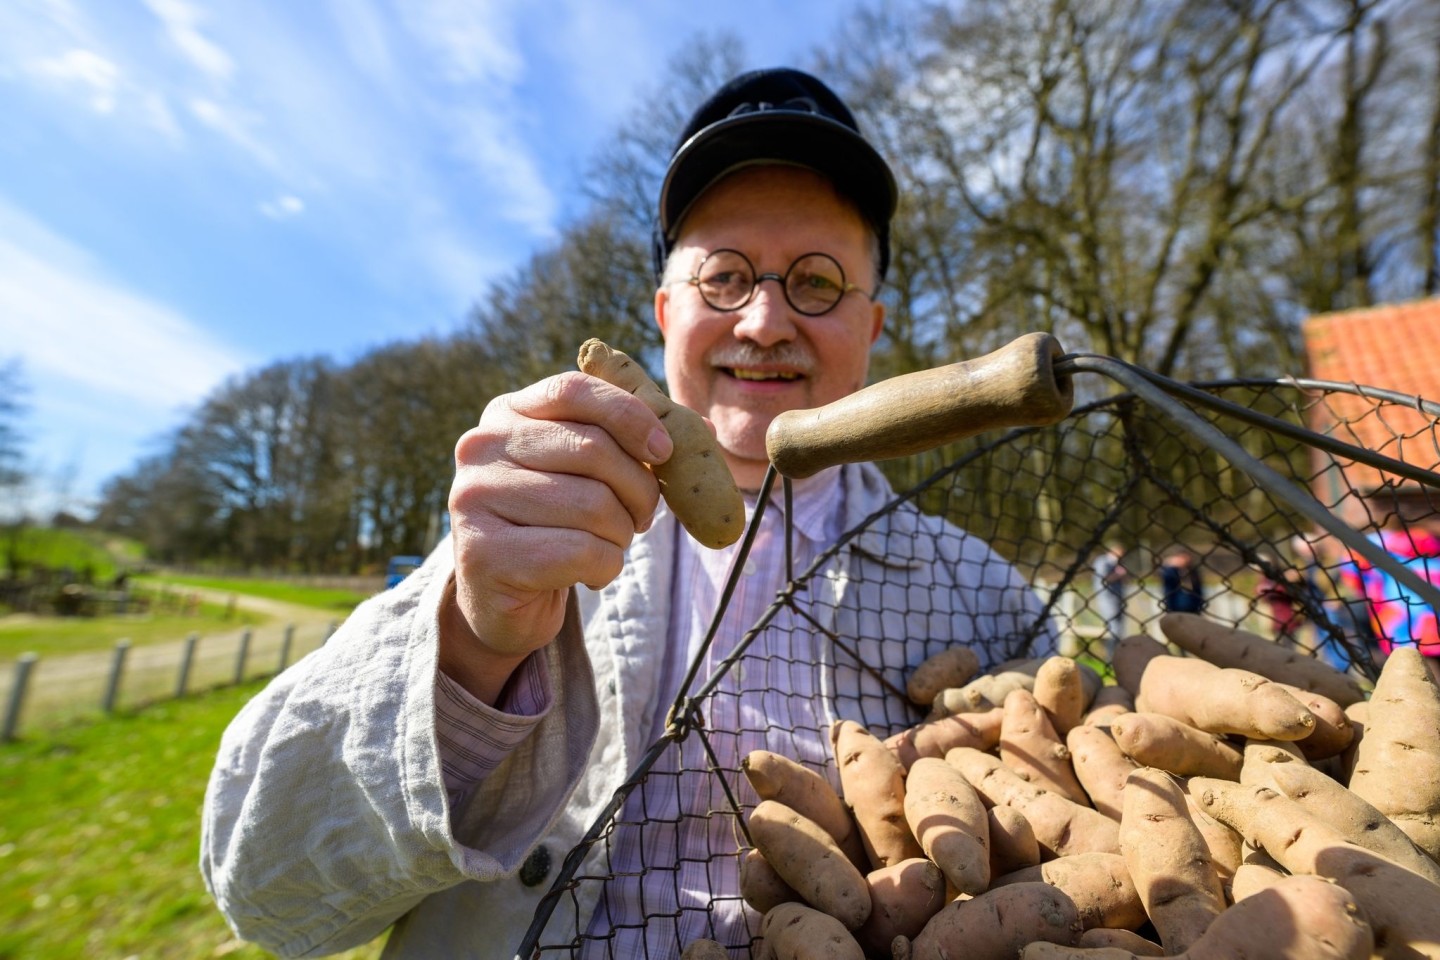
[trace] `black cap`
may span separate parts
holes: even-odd
[[[814,77],[795,69],[779,68],[746,72],[727,83],[694,113],[679,139],[661,186],[654,240],[654,263],[657,280],[661,277],[681,219],[698,197],[722,176],[740,166],[768,162],[792,163],[811,168],[831,179],[841,194],[853,201],[878,238],[880,251],[879,279],[883,279],[889,262],[889,224],[896,208],[897,190],[891,169],[875,148],[861,134],[851,111],[830,88]]]

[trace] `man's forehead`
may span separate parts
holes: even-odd
[[[850,220],[862,231],[866,229],[865,221],[857,206],[837,189],[829,178],[812,169],[795,165],[770,163],[752,165],[727,173],[699,195],[681,222],[677,237],[681,240],[698,225],[709,227],[719,223],[733,224],[737,229],[747,229],[755,220],[755,204],[764,204],[768,212],[778,203],[819,220]]]

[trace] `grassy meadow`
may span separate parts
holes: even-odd
[[[215,956],[251,960],[273,955],[235,940],[207,895],[197,869],[199,814],[208,773],[223,729],[239,708],[261,687],[254,683],[151,706],[135,713],[0,745],[0,960],[71,960],[78,957],[133,958],[137,960],[201,960]],[[373,960],[381,952],[379,942],[341,955],[352,960]]]
[[[53,570],[68,568],[77,573],[88,572],[96,583],[110,582],[121,570],[133,569],[144,564],[144,548],[138,543],[92,531],[45,527],[28,526],[6,533],[1,548],[17,557],[27,566],[39,566]]]
[[[264,682],[253,682],[64,726],[23,728],[18,742],[0,744],[0,960],[71,960],[81,956],[122,960],[198,960],[215,957],[255,960],[273,955],[235,939],[211,901],[198,872],[199,815],[206,783],[223,728]],[[344,591],[315,589],[279,582],[132,575],[129,586],[152,599],[147,613],[63,618],[17,614],[0,617],[0,664],[28,651],[47,657],[111,648],[123,637],[139,646],[267,624],[270,617],[207,599],[183,613],[176,599],[193,586],[266,597],[330,611],[341,620],[364,596]],[[144,565],[143,553],[135,545],[103,539],[82,531],[33,528],[19,532],[15,546],[24,565],[85,572],[99,586]],[[374,960],[380,954],[380,942],[339,955],[347,960]]]
[[[140,583],[155,585],[164,584],[171,587],[192,587],[247,595],[347,614],[357,605],[369,595],[351,590],[320,588],[286,581],[242,578],[227,578],[172,574],[168,573],[160,577],[142,577]]]
[[[126,638],[136,647],[181,639],[193,631],[203,634],[267,624],[271,618],[255,612],[238,609],[230,611],[225,604],[202,602],[193,614],[172,612],[86,617],[43,617],[11,616],[0,618],[0,662],[17,659],[23,653],[30,652],[46,657],[113,648],[119,639]]]

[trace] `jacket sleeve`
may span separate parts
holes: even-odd
[[[400,585],[363,603],[323,646],[283,672],[237,714],[222,739],[201,815],[201,870],[208,888],[237,935],[284,956],[320,956],[370,941],[428,895],[468,880],[491,881],[513,873],[555,817],[580,776],[593,741],[597,713],[593,681],[573,599],[561,635],[545,651],[555,688],[553,707],[531,736],[489,778],[472,802],[495,805],[483,817],[470,810],[464,820],[487,825],[459,840],[453,833],[437,746],[434,702],[440,599],[454,569],[449,540]]]

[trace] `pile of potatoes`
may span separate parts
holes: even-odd
[[[1112,686],[1077,661],[1061,656],[1005,664],[983,677],[970,650],[950,649],[915,669],[907,696],[932,710],[926,721],[882,740],[854,721],[837,722],[831,732],[842,791],[808,767],[766,750],[749,754],[742,766],[760,801],[747,818],[751,848],[743,852],[740,893],[762,916],[762,958],[894,958],[898,960],[1053,960],[1179,956],[1192,960],[1440,957],[1440,692],[1414,649],[1398,649],[1388,658],[1372,691],[1318,660],[1192,614],[1168,614],[1159,622],[1168,645],[1138,634],[1116,644]],[[687,960],[727,956],[713,940],[688,945]]]

